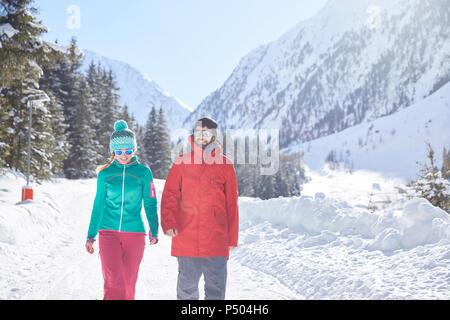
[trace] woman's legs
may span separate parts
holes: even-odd
[[[104,300],[130,300],[134,299],[135,289],[140,264],[142,259],[145,246],[145,233],[134,233],[111,231],[99,231],[99,248],[102,265],[102,269],[104,280]]]
[[[122,233],[122,252],[123,270],[125,277],[126,293],[125,300],[135,300],[135,289],[138,276],[139,268],[143,255],[145,247],[145,234],[133,233]]]

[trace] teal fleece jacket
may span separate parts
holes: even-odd
[[[141,232],[145,233],[145,227],[141,216],[142,202],[143,202],[146,215],[150,229],[149,238],[157,238],[159,225],[157,211],[157,201],[156,192],[151,171],[148,167],[140,164],[135,156],[128,164],[124,165],[114,160],[112,164],[107,168],[99,172],[97,180],[97,189],[90,221],[88,233],[87,237],[89,242],[94,240],[99,230],[113,230],[127,232]]]

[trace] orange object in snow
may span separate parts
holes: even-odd
[[[25,186],[23,187],[22,188],[22,201],[29,200],[33,200],[33,190],[31,186]]]

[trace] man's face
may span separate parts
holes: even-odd
[[[198,145],[204,147],[210,144],[213,140],[213,133],[206,127],[195,127],[194,132],[194,142]]]

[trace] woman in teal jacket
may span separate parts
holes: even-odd
[[[90,254],[94,252],[93,245],[96,235],[99,234],[99,249],[104,280],[104,300],[129,300],[134,299],[137,277],[145,246],[145,227],[141,216],[142,204],[143,203],[150,230],[149,233],[150,245],[156,244],[158,240],[158,224],[156,191],[153,181],[151,170],[138,162],[134,153],[136,149],[136,142],[134,133],[128,129],[126,121],[120,120],[115,123],[115,130],[110,139],[110,149],[112,156],[109,163],[98,168],[97,190],[89,226],[86,245],[86,249]]]

